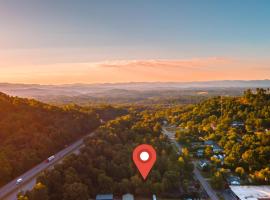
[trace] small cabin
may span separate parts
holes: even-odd
[[[113,200],[113,194],[99,194],[97,195],[96,196],[96,200]]]

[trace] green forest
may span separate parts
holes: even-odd
[[[79,138],[90,133],[100,125],[100,119],[108,120],[125,113],[123,109],[119,109],[108,106],[97,107],[93,109],[84,107],[83,112],[79,106],[72,105],[68,105],[62,108],[57,107],[42,103],[32,99],[26,99],[15,97],[11,97],[0,92],[0,176],[0,186],[6,183],[44,160],[51,155],[65,147]]]
[[[212,171],[213,179],[217,178],[221,175],[216,169],[221,168],[220,172],[227,172],[226,168],[235,173],[244,180],[244,184],[270,184],[270,94],[269,90],[262,89],[258,89],[254,91],[250,90],[245,91],[242,97],[217,97],[206,100],[196,105],[192,105],[174,108],[167,110],[167,115],[171,123],[175,124],[180,128],[177,133],[178,141],[190,148],[192,143],[208,140],[212,140],[223,148],[223,152],[225,155],[224,164],[212,157],[214,153],[212,148],[206,148],[205,157],[211,159],[214,164]]]
[[[202,144],[206,141],[211,141],[222,149],[223,161],[216,158],[213,146],[204,146],[204,153],[203,158],[211,161],[210,174],[210,181],[215,189],[224,189],[226,177],[228,173],[239,176],[243,184],[261,185],[270,184],[270,91],[263,89],[247,90],[240,97],[225,96],[209,97],[196,104],[175,105],[159,104],[143,106],[129,105],[114,107],[107,105],[99,105],[84,107],[73,104],[56,107],[33,100],[14,97],[10,97],[4,94],[0,94],[0,162],[1,166],[0,171],[1,185],[45,159],[52,154],[62,149],[67,145],[95,130],[95,135],[84,139],[84,146],[78,155],[73,154],[65,158],[63,162],[44,172],[38,177],[37,182],[33,189],[19,194],[18,200],[86,200],[100,193],[112,193],[118,196],[128,192],[137,196],[146,197],[154,193],[163,197],[178,198],[186,195],[196,197],[200,187],[193,179],[193,163],[197,161],[196,155],[197,145]],[[157,150],[157,160],[147,180],[143,181],[131,158],[133,149],[138,145],[145,143],[150,144]],[[180,155],[167,136],[162,133],[162,126],[166,125],[176,127],[176,139],[183,147]],[[196,190],[189,190],[190,186],[194,186]]]
[[[86,200],[91,197],[93,198],[97,193],[112,193],[119,195],[129,192],[139,196],[148,196],[154,193],[160,195],[171,196],[178,195],[180,180],[184,181],[191,180],[192,166],[189,161],[188,153],[183,156],[179,162],[179,156],[171,144],[166,136],[161,133],[161,125],[162,117],[154,116],[151,113],[134,111],[129,114],[111,121],[98,129],[95,136],[90,138],[85,139],[85,147],[81,149],[81,154],[69,156],[62,164],[56,165],[54,169],[45,172],[38,178],[37,184],[32,191],[26,192],[25,196],[20,196],[19,199],[40,200],[46,199],[53,200],[58,200],[62,199],[67,200]],[[156,149],[157,155],[157,160],[147,180],[143,181],[131,158],[132,152],[135,147],[143,143],[151,144]]]

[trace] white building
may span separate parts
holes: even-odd
[[[270,200],[270,186],[230,186],[230,188],[234,197],[236,197],[236,199],[243,200]]]
[[[125,193],[122,197],[122,200],[134,200],[134,196],[132,194],[128,193],[126,195]]]

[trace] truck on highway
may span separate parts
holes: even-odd
[[[55,159],[55,156],[53,155],[49,157],[46,159],[46,162],[48,163]]]

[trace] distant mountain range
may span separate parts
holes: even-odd
[[[270,80],[251,80],[247,81],[237,80],[225,80],[221,81],[190,82],[154,82],[150,83],[146,82],[116,83],[92,84],[74,84],[52,85],[23,84],[0,83],[0,92],[2,92],[15,96],[36,98],[41,100],[45,100],[61,96],[62,98],[66,97],[84,97],[84,99],[91,98],[114,98],[112,99],[131,98],[137,99],[140,98],[150,98],[159,96],[167,97],[185,95],[221,95],[240,95],[246,88],[270,88]]]

